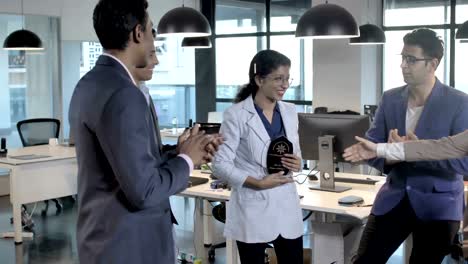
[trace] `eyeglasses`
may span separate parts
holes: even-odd
[[[264,78],[272,80],[275,84],[280,85],[284,84],[285,83],[289,85],[289,86],[292,85],[294,79],[289,77],[285,77],[281,75],[279,76],[274,76],[276,77],[268,76]]]
[[[422,61],[429,61],[433,59],[429,58],[418,58],[414,56],[408,55],[400,54],[401,56],[402,62],[404,61],[409,65],[413,65],[417,63],[415,62]]]

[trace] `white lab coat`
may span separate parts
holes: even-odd
[[[255,190],[242,186],[248,175],[260,180],[267,175],[266,156],[271,140],[260,118],[255,109],[251,95],[245,100],[225,110],[222,126],[220,131],[224,140],[213,160],[213,169],[216,176],[229,182],[232,187],[231,197],[227,205],[227,213],[224,234],[227,238],[248,243],[257,243],[273,241],[279,235],[288,239],[293,239],[302,235],[303,229],[302,214],[297,190],[294,182],[270,189],[264,190]],[[298,133],[298,122],[296,110],[293,104],[278,102],[287,138],[293,143],[293,154],[300,156],[300,151]]]

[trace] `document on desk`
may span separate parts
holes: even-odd
[[[27,155],[23,155],[11,156],[7,156],[12,159],[25,160],[31,160],[35,159],[48,158],[52,156],[45,155],[29,154]]]

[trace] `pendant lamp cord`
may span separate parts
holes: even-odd
[[[366,15],[367,19],[367,23],[370,24],[369,13],[370,15],[369,11],[370,13],[370,2],[371,1],[367,0],[367,17]]]
[[[22,22],[22,29],[24,29],[25,20],[24,11],[24,1],[22,0],[21,2],[21,6]]]
[[[185,2],[185,0],[183,0],[182,8],[183,6],[184,8]]]

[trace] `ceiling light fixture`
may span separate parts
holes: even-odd
[[[299,38],[304,38],[308,37],[318,39],[333,39],[342,38],[359,37],[359,29],[353,16],[344,8],[334,4],[328,4],[327,0],[325,4],[320,4],[311,8],[302,15],[297,24],[296,32],[295,36]]]
[[[37,35],[31,31],[24,29],[25,20],[24,15],[23,0],[21,2],[22,25],[22,29],[15,31],[8,35],[4,42],[3,47],[6,50],[29,50],[27,51],[35,50],[35,51],[44,49],[41,39]]]

